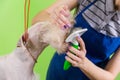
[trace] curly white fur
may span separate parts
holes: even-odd
[[[33,67],[34,69],[35,62],[31,56],[32,55],[36,60],[40,54],[44,49],[44,48],[50,44],[53,47],[59,52],[63,52],[67,49],[67,45],[64,41],[68,34],[70,30],[70,28],[68,29],[62,30],[58,27],[48,21],[44,21],[46,22],[40,22],[35,24],[28,30],[29,38],[26,43],[24,43],[22,38],[22,36],[18,42],[17,46],[13,52],[8,55],[1,57],[0,58],[0,80],[39,80],[35,75],[33,71]]]

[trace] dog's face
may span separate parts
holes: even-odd
[[[49,22],[44,22],[40,29],[39,38],[40,42],[43,42],[49,44],[54,48],[56,49],[58,53],[62,53],[66,51],[68,46],[67,42],[66,44],[65,41],[66,37],[69,35],[71,28],[67,28],[63,30],[59,27]]]
[[[54,23],[54,18],[51,17],[51,14],[50,14],[45,11],[42,12],[40,12],[36,17],[35,16],[32,22],[32,24],[43,23],[37,26],[39,26],[38,30],[39,28],[39,34],[36,36],[39,36],[39,41],[43,43],[49,44],[50,45],[57,50],[58,53],[62,53],[65,52],[68,46],[66,42],[65,44],[65,40],[68,35],[70,32],[71,28],[68,28],[63,30],[55,24]],[[75,23],[72,15],[69,17],[69,19],[72,25],[73,24]]]

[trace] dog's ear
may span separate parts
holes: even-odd
[[[46,22],[43,22],[43,24],[39,26],[40,28],[38,35],[39,39],[40,42],[44,42],[45,44],[45,38],[48,36],[44,36],[49,32],[49,24],[46,20]]]

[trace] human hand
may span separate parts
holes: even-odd
[[[53,10],[54,14],[51,14],[51,16],[53,19],[53,21],[55,24],[63,29],[69,27],[71,27],[72,26],[71,21],[71,16],[70,11],[66,5],[64,5],[57,7],[54,11]]]
[[[71,63],[74,67],[79,67],[82,63],[83,65],[84,60],[86,57],[85,58],[86,52],[85,45],[82,39],[77,37],[77,41],[79,42],[80,46],[80,48],[79,49],[75,49],[75,48],[71,46],[67,49],[69,50],[66,54],[68,55],[64,58]],[[73,53],[74,53],[74,54],[73,55]]]

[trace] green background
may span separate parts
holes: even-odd
[[[4,55],[8,54],[14,50],[16,46],[16,44],[18,40],[22,34],[24,30],[24,13],[23,15],[24,7],[24,0],[0,0],[0,55]],[[34,71],[39,75],[40,75],[41,80],[45,80],[46,72],[50,61],[55,51],[54,49],[49,46],[49,47],[46,48],[43,52],[41,56],[39,56],[38,61],[38,62],[35,66]],[[54,2],[57,0],[31,0],[31,4],[30,17],[30,21],[31,23],[32,18],[40,11],[46,8]],[[115,80],[120,80],[120,79],[119,75],[118,78]],[[28,24],[30,25],[32,23]]]
[[[18,40],[22,34],[24,30],[24,11],[23,13],[24,9],[24,0],[0,0],[0,55],[3,55],[8,54],[14,50],[16,46],[16,44]],[[49,46],[49,47],[46,48],[41,56],[39,57],[38,62],[35,66],[34,71],[35,69],[35,72],[39,74],[41,79],[41,80],[45,80],[46,72],[51,58],[55,51],[54,49]],[[32,18],[40,11],[43,9],[47,8],[48,6],[52,4],[55,0],[31,0],[31,4],[30,17],[30,23],[32,19]]]

